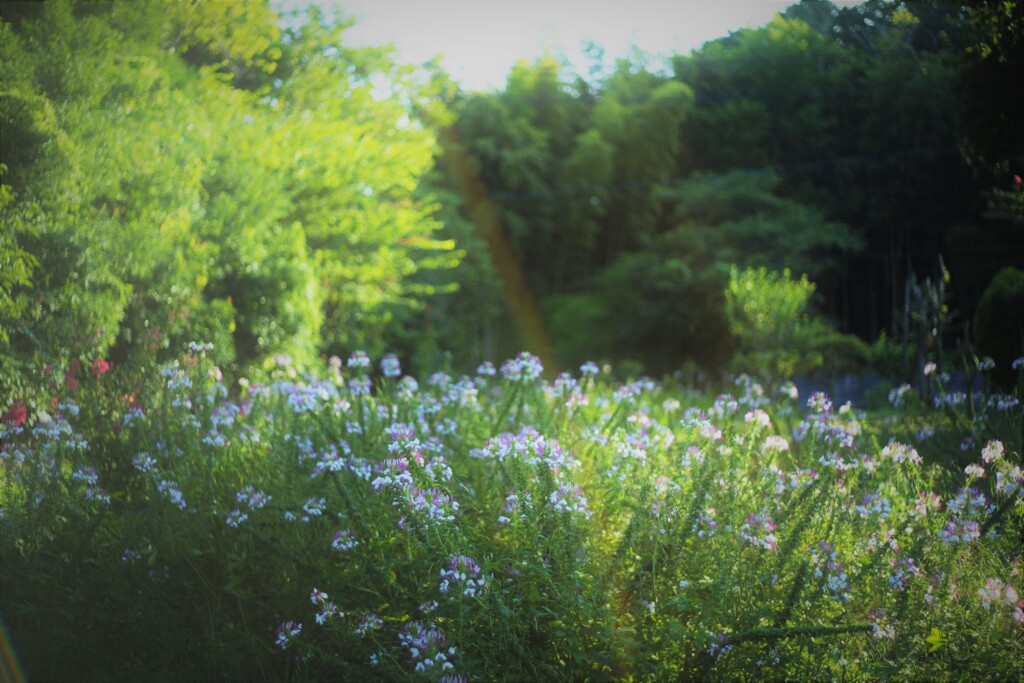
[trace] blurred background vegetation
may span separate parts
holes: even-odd
[[[642,55],[584,75],[572,74],[553,56],[513,65],[503,91],[466,93],[436,65],[397,65],[391,50],[346,47],[346,22],[311,11],[283,22],[266,0],[222,2],[5,2],[0,2],[0,169],[0,410],[17,397],[41,406],[32,378],[99,357],[140,366],[174,356],[191,340],[214,342],[218,361],[230,375],[258,371],[273,354],[288,354],[301,364],[356,349],[397,351],[411,370],[465,369],[527,349],[542,356],[549,371],[592,359],[616,361],[640,372],[711,376],[729,369],[778,373],[875,369],[910,375],[919,349],[972,338],[1004,367],[1021,352],[1024,245],[1024,131],[1020,124],[1022,7],[1018,2],[867,2],[843,9],[821,0],[796,3],[763,28],[741,30],[674,60],[671,75],[649,71]]]

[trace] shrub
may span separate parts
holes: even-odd
[[[853,337],[837,333],[825,322],[811,314],[811,300],[816,286],[804,276],[794,281],[788,268],[780,273],[763,268],[741,270],[733,265],[725,292],[726,302],[725,309],[731,332],[739,344],[731,365],[735,372],[754,374],[778,380],[798,374],[806,374],[823,367],[827,357],[830,370],[834,372],[845,368],[854,369],[862,367],[868,353],[864,345]]]
[[[992,379],[1005,389],[1013,385],[1016,374],[1010,366],[1016,358],[1024,356],[1024,270],[1009,266],[999,271],[992,279],[982,295],[976,310],[973,323],[973,332],[979,354],[991,357],[996,362]]]

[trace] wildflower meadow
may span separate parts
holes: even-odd
[[[301,375],[286,356],[275,357],[263,379],[226,384],[207,345],[192,343],[179,359],[147,377],[102,361],[48,375],[54,397],[50,412],[28,416],[22,406],[7,412],[0,436],[0,576],[13,680],[380,680],[445,682],[507,680],[1019,680],[1024,674],[1022,406],[1024,360],[1017,360],[1014,393],[949,394],[940,373],[932,373],[934,396],[928,403],[906,385],[868,412],[741,374],[720,396],[688,389],[671,378],[622,381],[594,362],[548,381],[538,359],[525,353],[496,367],[486,362],[471,376],[405,376],[396,356],[333,358],[318,376]]]
[[[580,681],[1024,681],[1024,128],[1021,124],[1024,0],[585,3],[458,3],[316,0],[0,0],[0,683],[218,683]],[[484,88],[463,69],[496,69]]]

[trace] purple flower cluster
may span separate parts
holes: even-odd
[[[301,633],[303,624],[292,621],[286,621],[279,626],[277,630],[277,635],[276,644],[282,649],[287,649],[298,637]]]
[[[769,550],[773,552],[777,550],[777,539],[775,533],[777,526],[768,514],[764,512],[749,515],[747,522],[741,526],[739,536],[752,545],[761,548]]]
[[[371,631],[378,630],[385,626],[383,621],[375,612],[362,617],[355,629],[356,635],[363,637]]]
[[[405,457],[393,459],[389,458],[382,461],[374,467],[374,471],[377,475],[371,482],[372,487],[379,492],[388,487],[395,487],[399,489],[407,489],[413,486],[414,482],[409,467],[409,462]]]
[[[848,580],[849,578],[839,560],[834,544],[830,544],[825,541],[819,541],[817,548],[812,548],[812,561],[815,566],[814,574],[822,583],[822,590],[836,601],[845,602],[849,600],[847,590],[849,586]]]
[[[509,360],[502,364],[501,369],[502,376],[508,381],[517,382],[529,382],[538,379],[544,370],[540,359],[526,352],[522,352],[514,359]]]
[[[388,354],[381,360],[380,364],[381,370],[385,377],[394,378],[401,375],[401,368],[399,360],[394,354]]]
[[[510,458],[518,459],[529,465],[546,464],[556,475],[564,469],[572,469],[579,466],[579,461],[573,458],[570,452],[563,449],[555,439],[544,437],[536,429],[526,426],[517,434],[503,433],[489,439],[482,448],[477,448],[470,451],[470,457],[503,461]]]
[[[888,582],[890,586],[896,590],[901,591],[905,590],[913,577],[921,576],[921,570],[916,564],[915,560],[910,557],[906,557],[893,560],[890,564],[895,570],[894,574],[889,577]]]
[[[104,489],[98,486],[99,478],[94,468],[90,466],[84,466],[74,470],[71,477],[73,481],[78,481],[85,484],[85,488],[83,494],[85,499],[89,501],[104,503],[110,503],[111,499]]]
[[[448,645],[448,638],[434,625],[426,625],[420,620],[406,622],[398,636],[401,644],[406,650],[416,672],[424,672],[430,670],[451,671],[454,667],[450,660],[456,653],[456,648]]]
[[[359,545],[359,541],[357,540],[353,531],[349,529],[336,531],[333,536],[332,543],[332,547],[336,550],[343,552],[348,551]]]
[[[133,466],[142,473],[147,474],[154,470],[157,464],[155,459],[147,452],[139,452],[133,460]]]
[[[236,495],[236,501],[247,505],[252,510],[262,509],[273,497],[261,491],[256,490],[251,484],[239,491]]]
[[[234,528],[238,528],[241,523],[245,522],[248,518],[247,514],[236,509],[229,513],[226,520],[226,524]]]
[[[329,599],[329,595],[326,593],[314,588],[310,595],[310,601],[320,609],[315,617],[316,621],[318,625],[324,625],[330,618],[336,616],[341,617],[345,616],[338,609],[335,603]]]
[[[958,543],[970,544],[980,538],[980,526],[977,520],[966,518],[953,517],[946,526],[939,533],[943,543],[947,545]]]
[[[503,514],[498,517],[498,524],[502,526],[509,525],[514,519],[522,520],[526,518],[523,508],[524,503],[528,506],[531,502],[531,498],[528,492],[522,499],[517,492],[513,489],[506,497],[502,510]]]
[[[404,497],[405,502],[414,513],[427,524],[438,522],[449,522],[454,520],[460,505],[448,493],[432,488],[423,490],[414,485],[407,490]]]
[[[317,457],[317,461],[311,474],[311,478],[315,478],[326,472],[339,472],[347,469],[351,469],[351,464],[347,458],[351,453],[351,449],[346,441],[340,440],[337,445],[332,444],[318,454],[314,452],[313,457]]]
[[[187,505],[179,485],[176,481],[168,480],[161,480],[158,484],[158,491],[162,494],[173,504],[182,509],[187,509]]]
[[[579,514],[588,519],[592,516],[588,508],[587,500],[579,486],[571,483],[562,483],[549,495],[549,502],[554,509],[564,513]]]
[[[456,555],[451,558],[446,568],[440,570],[441,581],[439,587],[440,592],[447,595],[451,591],[459,591],[463,596],[474,597],[485,587],[487,581],[476,562],[472,558],[461,555]]]
[[[358,350],[353,352],[348,359],[346,364],[349,369],[354,370],[362,370],[369,369],[371,365],[371,361],[365,352]]]
[[[896,463],[903,463],[908,462],[915,465],[920,465],[923,460],[913,447],[894,441],[889,442],[885,448],[881,451],[880,456],[882,460],[890,460]]]
[[[710,538],[716,535],[718,527],[718,523],[716,519],[716,509],[713,507],[709,507],[702,512],[695,523],[693,529],[697,536],[701,538]]]

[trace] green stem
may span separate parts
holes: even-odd
[[[520,392],[520,381],[512,385],[512,390],[508,398],[505,402],[491,429],[492,436],[493,435],[501,432],[504,423],[512,408],[513,402],[516,401]]]

